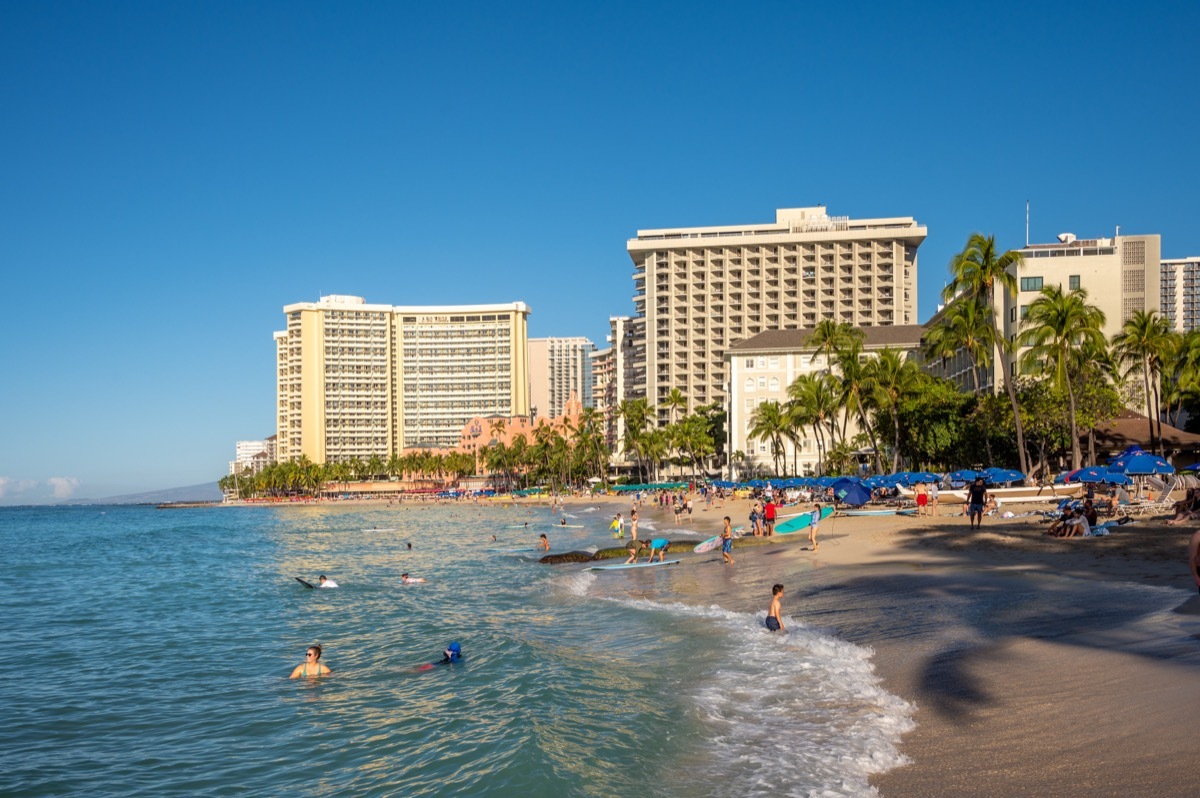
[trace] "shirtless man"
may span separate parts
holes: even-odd
[[[787,632],[783,624],[781,618],[781,601],[784,591],[784,586],[781,584],[775,584],[772,588],[772,596],[765,622],[766,628],[772,632],[780,631]]]
[[[721,535],[723,560],[725,564],[734,564],[734,559],[731,555],[733,538],[730,517],[726,516],[723,520],[724,526]]]

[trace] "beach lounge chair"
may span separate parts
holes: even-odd
[[[1175,502],[1172,496],[1172,485],[1168,484],[1157,497],[1150,501],[1130,504],[1121,508],[1129,515],[1144,515],[1171,512],[1174,508]]]

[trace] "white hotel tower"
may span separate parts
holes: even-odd
[[[671,411],[661,403],[674,387],[687,397],[689,412],[701,405],[725,401],[729,376],[723,354],[730,345],[771,329],[809,329],[825,318],[861,327],[917,324],[917,251],[928,231],[911,217],[860,219],[829,216],[823,206],[806,208],[778,209],[774,223],[728,226],[641,230],[626,246],[634,265],[634,348],[644,360],[645,399],[658,408],[659,423],[668,422]]]

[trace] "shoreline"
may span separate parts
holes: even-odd
[[[716,557],[713,580],[690,580],[679,600],[748,612],[764,610],[774,581],[788,586],[783,615],[804,624],[806,591],[833,591],[849,585],[898,605],[933,602],[939,620],[929,628],[876,637],[870,629],[835,623],[828,628],[841,638],[874,649],[873,661],[884,688],[914,705],[916,728],[903,736],[899,748],[911,763],[873,777],[870,782],[886,797],[1049,795],[1193,795],[1191,723],[1200,704],[1194,685],[1200,673],[1200,599],[1185,563],[1190,528],[1166,525],[1164,518],[1143,518],[1099,538],[1059,539],[1046,537],[1039,517],[985,518],[982,529],[971,532],[961,515],[838,517],[821,522],[817,552],[808,551],[807,535],[795,534],[785,543],[738,547],[729,579]],[[693,516],[687,528],[717,533],[722,515],[745,524],[749,501],[735,500]],[[672,514],[652,509],[641,514],[656,523],[655,535],[669,535]],[[1004,605],[1009,592],[1035,595],[1033,607],[1020,613]]]
[[[1143,518],[1095,539],[1046,538],[1040,517],[985,518],[981,530],[971,531],[960,514],[830,518],[820,524],[818,552],[810,552],[804,532],[735,548],[736,565],[722,567],[719,556],[683,554],[696,577],[672,582],[676,600],[744,612],[764,610],[774,581],[787,585],[783,614],[793,622],[816,626],[874,651],[872,660],[883,688],[913,704],[915,726],[898,744],[910,763],[870,779],[882,796],[1005,796],[1014,794],[1079,796],[1147,794],[1191,796],[1191,722],[1200,704],[1194,685],[1200,673],[1200,600],[1185,563],[1190,528],[1166,525],[1163,518]],[[726,514],[736,526],[746,524],[750,501],[732,498],[707,510],[701,501],[678,528],[716,535]],[[933,623],[899,633],[879,634],[870,617],[892,605],[910,612],[927,604]],[[629,514],[632,496],[565,497],[566,515],[581,507],[595,507],[600,515]],[[809,618],[805,610],[846,587],[876,603]],[[388,508],[386,500],[225,504],[229,506]],[[638,537],[671,537],[674,513],[645,505],[639,515],[655,526]],[[520,511],[551,506],[545,497],[483,499],[477,503]],[[417,500],[389,505],[427,509],[463,501]],[[1032,607],[1009,608],[1005,603],[1008,594],[1033,595]],[[638,597],[641,589],[632,582],[621,588]],[[804,505],[785,508],[783,516],[809,509]]]

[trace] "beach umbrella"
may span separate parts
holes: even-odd
[[[1140,454],[1148,454],[1138,445],[1134,444],[1129,446],[1120,453],[1110,458],[1108,462],[1112,464],[1119,460]]]
[[[1090,483],[1095,484],[1105,482],[1105,477],[1109,472],[1107,467],[1095,466],[1091,466],[1079,469],[1071,474],[1068,481],[1073,482]]]
[[[1194,471],[1200,471],[1200,463],[1196,463],[1184,467],[1180,469],[1181,472]]]
[[[941,483],[941,476],[928,472],[911,472],[909,475],[909,484],[926,483]]]
[[[950,482],[959,482],[964,483],[973,481],[979,473],[971,469],[963,469],[949,473]]]
[[[1025,475],[1018,471],[1011,469],[1005,469],[997,467],[991,467],[984,470],[983,475],[986,483],[995,484],[1006,483],[1020,481],[1025,479]]]
[[[844,477],[834,481],[831,486],[838,501],[849,506],[860,506],[870,501],[871,491],[860,479]]]
[[[1065,471],[1059,474],[1054,478],[1053,483],[1059,485],[1070,482],[1074,474],[1076,474],[1079,469]]]
[[[1110,470],[1118,471],[1126,475],[1140,475],[1171,474],[1175,473],[1175,468],[1160,457],[1144,452],[1117,459],[1110,466]]]

